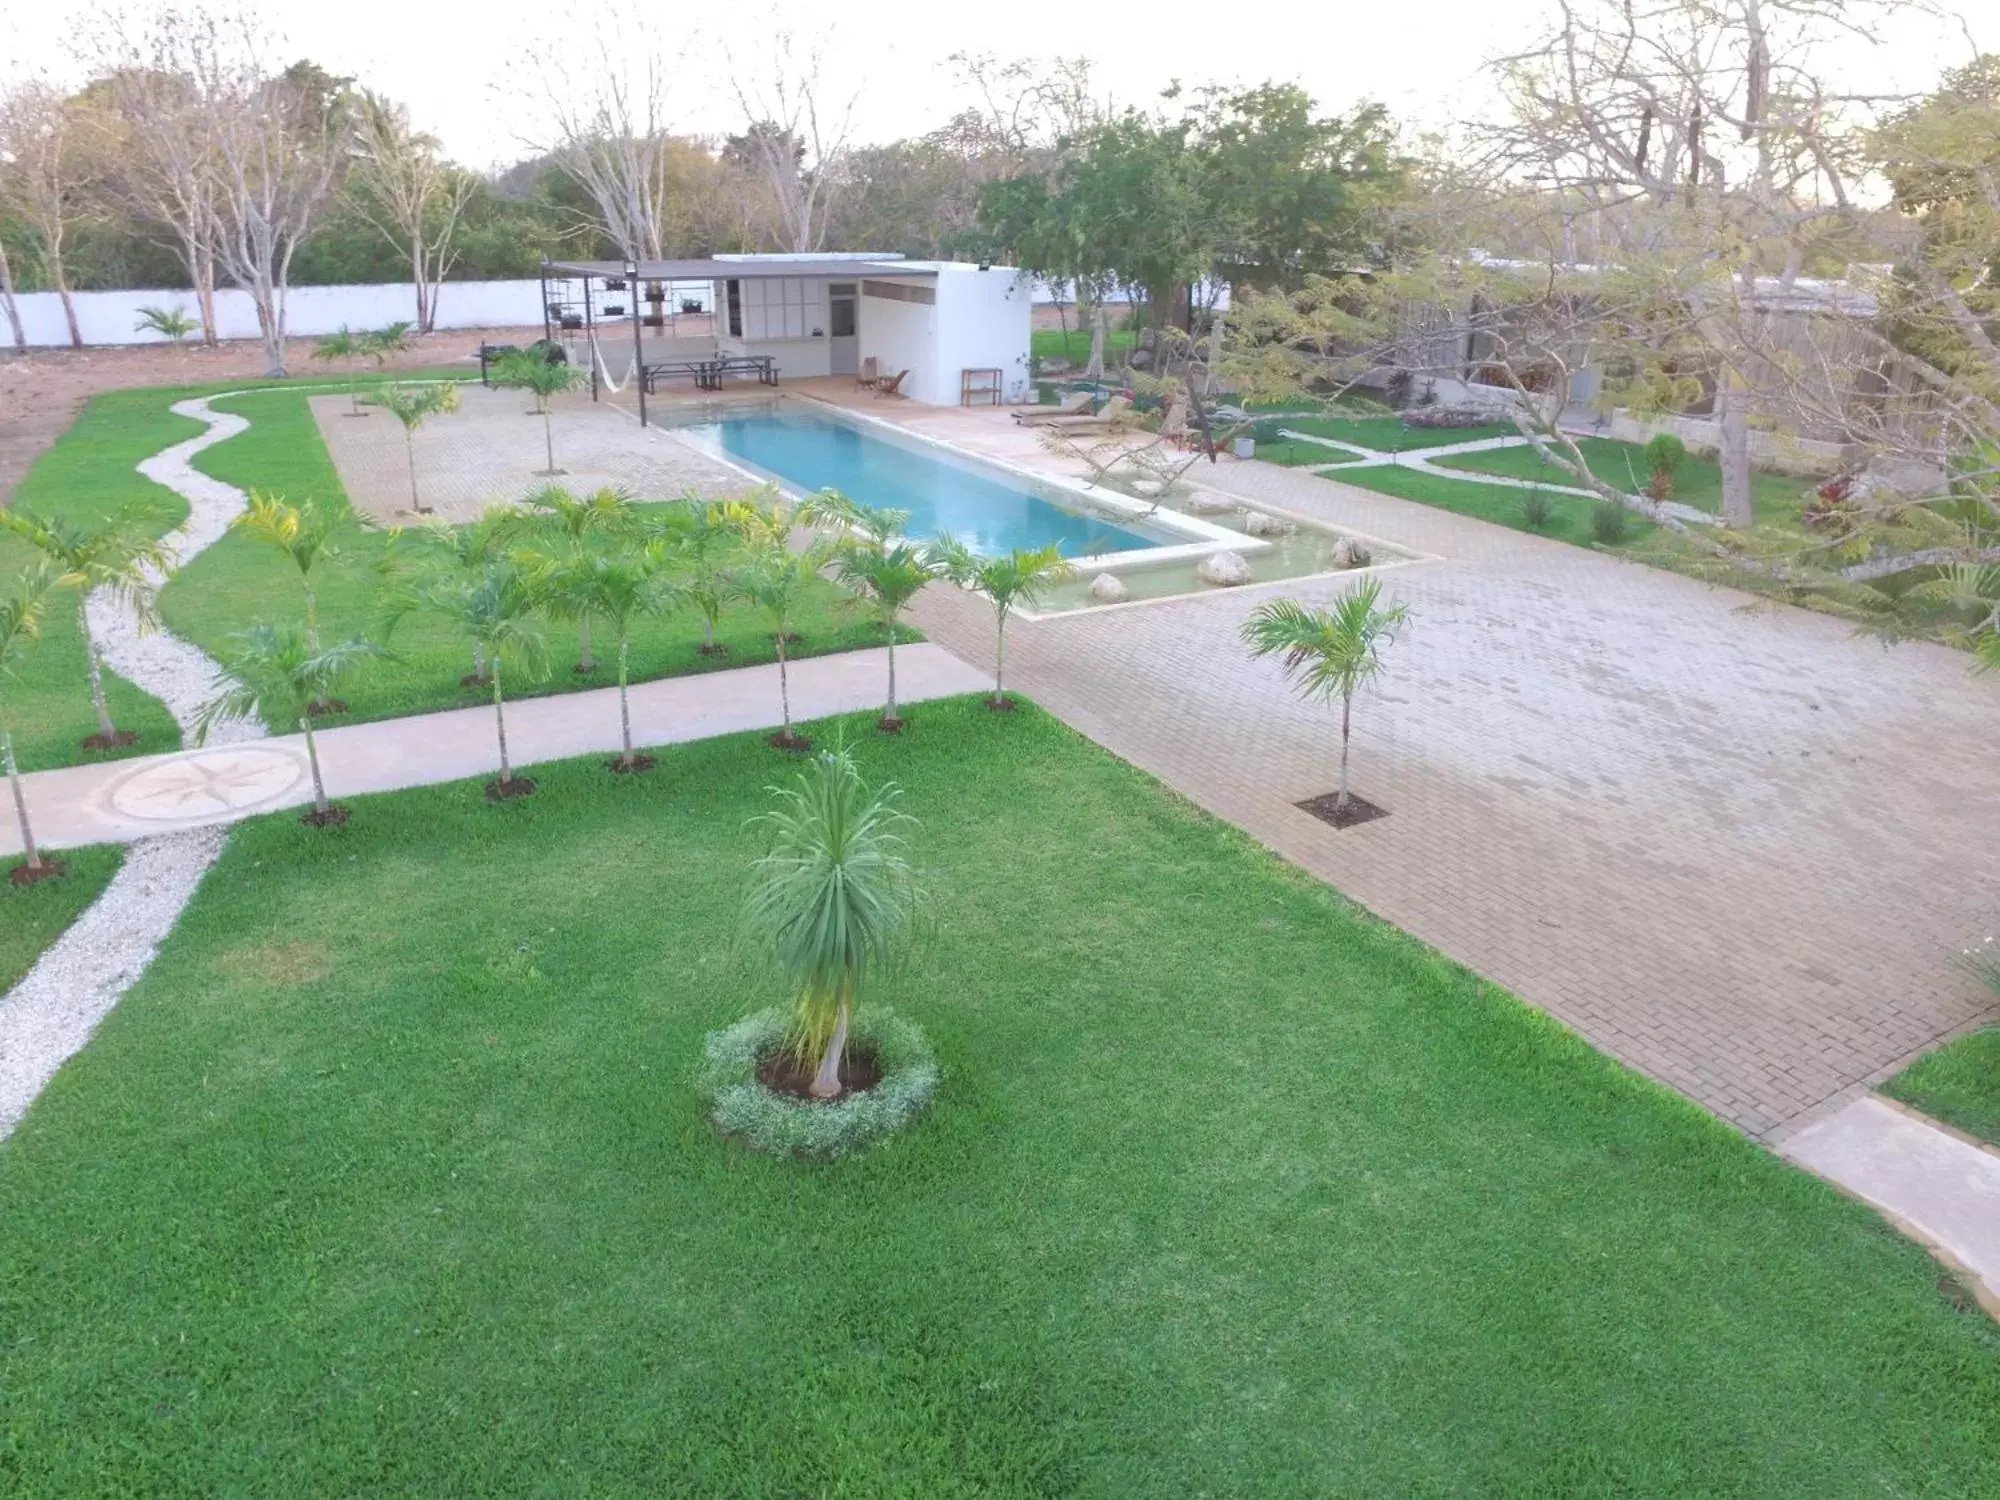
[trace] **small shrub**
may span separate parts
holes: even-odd
[[[1522,494],[1519,504],[1519,511],[1523,524],[1531,530],[1540,531],[1547,529],[1554,519],[1554,506],[1552,497],[1543,489],[1531,488]]]
[[[1626,507],[1619,502],[1608,499],[1600,499],[1594,504],[1591,521],[1592,534],[1599,545],[1615,546],[1626,540],[1630,534],[1631,516]]]
[[[1688,456],[1686,446],[1679,437],[1671,433],[1661,432],[1646,443],[1643,452],[1651,473],[1647,492],[1654,500],[1664,500],[1672,496],[1676,471]]]
[[[849,1045],[875,1049],[882,1073],[875,1087],[828,1101],[812,1101],[768,1089],[757,1078],[758,1067],[785,1042],[794,1022],[791,1011],[781,1006],[759,1012],[708,1036],[697,1087],[709,1104],[712,1122],[726,1135],[759,1152],[830,1160],[859,1152],[914,1120],[932,1101],[939,1075],[933,1053],[919,1030],[886,1007],[875,1005],[853,1017]]]

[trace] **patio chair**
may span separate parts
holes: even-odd
[[[890,397],[899,395],[901,386],[911,372],[910,368],[905,368],[892,377],[880,379],[876,387],[877,397]]]
[[[1074,392],[1063,400],[1060,405],[1051,407],[1033,407],[1015,411],[1012,415],[1015,422],[1022,425],[1037,426],[1067,416],[1087,415],[1093,396],[1088,390]]]
[[[861,362],[860,368],[856,376],[857,385],[864,388],[873,389],[879,385],[880,371],[878,356],[867,356]]]
[[[1045,428],[1064,431],[1087,430],[1106,428],[1124,419],[1131,410],[1132,403],[1126,396],[1118,395],[1109,399],[1103,408],[1094,414],[1058,417],[1048,419],[1038,425]]]

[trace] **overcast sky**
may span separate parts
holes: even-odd
[[[1382,100],[1406,123],[1437,128],[1478,104],[1484,60],[1518,46],[1548,8],[1547,0],[1367,0],[1254,0],[1238,6],[1153,0],[1132,4],[873,3],[844,8],[835,0],[746,0],[740,4],[679,5],[645,4],[646,26],[681,63],[674,86],[673,125],[696,134],[735,129],[740,117],[727,86],[731,54],[750,71],[778,25],[824,39],[827,80],[839,98],[857,97],[856,134],[862,140],[886,140],[932,128],[958,107],[947,57],[960,50],[1003,56],[1086,55],[1106,90],[1121,102],[1145,103],[1174,77],[1188,84],[1295,80],[1336,112],[1366,97]],[[588,54],[564,1],[484,0],[476,4],[410,0],[259,0],[254,9],[286,42],[285,50],[362,80],[409,105],[418,125],[440,136],[454,156],[479,167],[517,158],[542,122],[535,57],[561,57],[580,67]],[[106,7],[92,0],[0,0],[0,76],[32,69],[72,83],[82,74],[77,28],[93,25]],[[1848,82],[1871,91],[1919,91],[1970,54],[1958,25],[1910,16],[1896,25],[1887,46],[1852,50],[1840,60]],[[1985,49],[2000,49],[2000,2],[1961,0]]]

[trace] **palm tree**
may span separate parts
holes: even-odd
[[[1336,810],[1345,811],[1349,805],[1349,747],[1352,701],[1359,689],[1382,671],[1380,652],[1410,615],[1401,602],[1381,603],[1381,581],[1371,577],[1340,596],[1330,610],[1316,610],[1295,599],[1276,599],[1259,606],[1243,624],[1242,634],[1254,657],[1282,656],[1285,674],[1305,697],[1330,702],[1338,698],[1342,705],[1340,774]]]
[[[152,332],[167,338],[178,348],[200,326],[182,306],[169,308],[149,305],[138,308],[139,317],[134,326],[134,332]]]
[[[38,557],[16,578],[10,590],[0,597],[0,689],[16,677],[18,664],[39,640],[47,595],[58,585],[58,573],[46,558]],[[0,696],[0,763],[4,763],[26,860],[11,878],[18,884],[27,884],[61,875],[64,868],[59,862],[43,861],[34,837],[12,742],[10,721],[4,712],[5,700]]]
[[[556,467],[553,454],[552,425],[549,402],[551,397],[574,388],[584,381],[585,373],[566,363],[552,363],[538,354],[525,351],[516,351],[501,358],[492,375],[493,383],[500,388],[525,390],[534,394],[537,413],[544,421],[547,468],[539,472],[544,477],[554,477],[564,472]]]
[[[413,324],[406,320],[399,320],[376,330],[364,333],[357,337],[357,352],[374,360],[378,371],[384,370],[389,357],[407,351],[410,347]]]
[[[1053,545],[1037,550],[1016,549],[1005,555],[982,558],[954,539],[946,538],[932,544],[932,555],[946,576],[986,596],[994,607],[996,618],[996,651],[995,690],[987,705],[997,711],[1010,711],[1014,704],[1004,693],[1004,627],[1015,607],[1033,604],[1053,585],[1074,575],[1074,568]]]
[[[378,644],[357,638],[322,648],[309,631],[294,625],[258,624],[234,637],[237,645],[221,657],[218,685],[224,689],[197,710],[197,743],[204,743],[218,722],[260,716],[298,724],[304,735],[314,790],[313,811],[302,820],[318,827],[346,823],[348,810],[332,806],[327,799],[317,753],[314,719],[342,682],[371,660],[386,654]]]
[[[349,416],[363,417],[368,414],[362,410],[359,396],[358,361],[365,356],[367,335],[354,333],[344,323],[338,330],[317,340],[311,358],[317,362],[343,362],[346,366],[346,385],[351,405]]]
[[[650,524],[654,535],[671,543],[681,558],[686,574],[682,588],[685,601],[701,611],[704,639],[698,650],[703,656],[724,655],[729,649],[715,639],[716,625],[732,594],[731,580],[734,556],[744,545],[749,528],[758,521],[758,511],[745,499],[709,501],[690,490]]]
[[[651,756],[634,756],[628,700],[630,635],[634,625],[641,617],[657,617],[678,608],[685,599],[674,572],[680,559],[669,544],[657,541],[643,548],[612,555],[578,553],[560,563],[554,587],[560,590],[569,608],[583,617],[594,615],[605,621],[615,633],[622,750],[611,769],[622,772],[649,769],[655,762]]]
[[[83,742],[86,748],[113,748],[133,743],[138,736],[119,731],[111,718],[104,690],[101,658],[90,626],[87,606],[90,593],[100,590],[131,607],[144,630],[157,623],[157,594],[174,554],[161,536],[172,522],[153,506],[135,502],[91,528],[61,517],[43,518],[21,508],[0,510],[0,525],[30,543],[49,561],[56,573],[56,585],[78,589],[78,622],[85,644],[98,733]]]
[[[503,668],[512,664],[534,680],[546,673],[546,643],[533,618],[543,603],[533,575],[512,560],[495,559],[472,577],[449,572],[435,575],[421,587],[422,603],[455,623],[488,665],[500,761],[500,779],[487,785],[488,796],[496,801],[533,792],[533,780],[513,777],[507,743],[503,699]]]
[[[382,407],[398,418],[404,429],[413,510],[419,514],[429,513],[419,495],[414,450],[415,432],[434,414],[458,411],[460,404],[459,388],[453,383],[399,383],[382,386],[367,399],[367,404]]]
[[[592,540],[633,536],[637,527],[637,506],[630,492],[607,485],[584,497],[553,483],[528,495],[524,503],[528,516],[568,548],[569,558],[557,568],[580,566],[589,560]],[[574,671],[582,676],[594,673],[596,666],[592,652],[590,609],[584,604],[569,613],[579,624],[579,659]],[[559,586],[551,598],[557,601],[574,601],[581,597],[575,590]],[[575,576],[589,576],[587,568]]]
[[[406,532],[394,529],[377,564],[376,600],[380,632],[386,637],[403,617],[423,606],[430,592],[448,579],[471,580],[483,577],[488,566],[506,556],[526,523],[518,507],[498,504],[487,507],[473,523],[455,526],[434,520],[425,523],[416,534],[420,548],[413,558],[402,549]],[[473,641],[473,671],[461,679],[461,686],[485,688],[490,682],[483,645]]]
[[[275,549],[289,560],[299,573],[304,594],[306,643],[316,652],[319,644],[317,597],[313,574],[316,567],[335,560],[339,554],[335,539],[336,515],[309,499],[296,506],[279,497],[251,491],[248,508],[232,521],[232,528]]]
[[[885,542],[900,536],[909,522],[909,511],[871,506],[853,499],[836,489],[828,488],[806,498],[797,509],[796,520],[803,525],[844,527],[867,538]]]
[[[878,544],[841,547],[834,562],[837,576],[888,631],[888,685],[886,706],[878,727],[888,733],[900,732],[904,722],[899,714],[896,691],[895,654],[898,621],[902,613],[927,584],[945,574],[944,565],[925,550],[905,542]]]
[[[780,805],[756,820],[770,834],[770,849],[755,863],[756,881],[746,903],[746,927],[771,945],[776,963],[797,990],[797,1011],[788,1046],[794,1058],[814,1075],[809,1094],[820,1099],[836,1098],[843,1090],[840,1072],[851,1022],[870,972],[908,924],[920,896],[900,830],[916,821],[896,807],[899,790],[892,782],[870,794],[848,753],[821,753],[790,788],[772,788]]]
[[[832,548],[820,542],[794,553],[782,537],[755,544],[747,560],[732,575],[733,593],[769,613],[774,623],[781,692],[782,731],[770,740],[778,749],[809,750],[811,741],[794,733],[789,711],[787,644],[792,638],[791,626],[799,607],[821,581],[820,572],[832,559]]]

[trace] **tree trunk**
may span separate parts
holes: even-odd
[[[473,648],[474,676],[481,684],[487,680],[486,661],[485,649],[482,643],[476,641]]]
[[[896,628],[895,619],[893,615],[889,618],[889,633],[887,659],[888,671],[888,688],[885,720],[892,722],[899,721],[897,698],[895,662]]]
[[[496,716],[496,727],[500,761],[500,783],[503,789],[513,780],[509,761],[502,696],[501,669],[499,661],[495,659],[492,665],[491,679],[493,704]]]
[[[11,732],[0,728],[0,759],[4,759],[4,769],[9,781],[27,866],[31,870],[39,870],[43,865],[31,827],[23,789],[12,745]]]
[[[836,1026],[809,1092],[812,1097],[822,1099],[836,1098],[842,1091],[839,1075],[849,1028],[849,1007],[844,992],[838,1008]]]
[[[783,736],[788,742],[793,739],[792,726],[789,714],[787,659],[785,647],[785,623],[781,618],[777,634],[777,658],[780,671],[781,695],[781,708],[783,723]]]
[[[582,612],[579,618],[580,642],[580,651],[578,670],[583,673],[594,673],[596,666],[592,650],[590,618],[588,612]]]
[[[1349,755],[1352,696],[1343,698],[1341,756],[1336,809],[1344,811],[1350,803],[1349,780]]]
[[[1099,379],[1103,378],[1107,336],[1108,314],[1101,294],[1094,302],[1092,310],[1092,325],[1090,351],[1084,375],[1088,379]]]
[[[304,585],[306,638],[309,651],[315,655],[319,655],[320,647],[316,594],[311,584],[309,574],[302,574],[302,581]]]
[[[547,462],[546,476],[553,476],[558,472],[553,458],[552,427],[551,415],[545,399],[541,402],[545,431],[545,443]]]
[[[216,316],[213,254],[204,248],[197,253],[192,275],[205,346],[213,348],[219,344],[219,331]]]
[[[300,722],[305,738],[314,791],[314,807],[316,812],[323,815],[329,811],[329,805],[323,783],[320,764],[317,755],[315,738],[310,713],[302,714]]]
[[[103,685],[101,664],[87,616],[87,595],[80,597],[78,607],[78,619],[86,650],[92,696],[100,734],[108,741],[116,736],[117,731],[109,713]]]
[[[1725,525],[1733,529],[1748,529],[1754,524],[1747,416],[1743,400],[1745,392],[1739,376],[1732,365],[1725,363],[1718,375],[1715,406],[1719,435],[1719,462],[1722,479],[1722,516]]]
[[[1003,680],[1004,660],[1004,627],[1006,614],[1000,611],[996,616],[996,665],[995,686],[993,701],[997,704],[1005,701]]]
[[[628,657],[629,637],[621,633],[618,645],[618,675],[622,748],[621,765],[630,770],[633,754],[628,695]]]
[[[414,429],[406,427],[406,452],[412,497],[413,509],[418,514],[424,514],[428,511],[421,501],[418,490],[417,472],[414,457]]]
[[[260,333],[267,359],[267,377],[282,378],[287,374],[282,316],[276,300],[274,288],[268,282],[251,288],[259,319]]]
[[[4,307],[14,345],[18,349],[25,350],[27,346],[25,331],[16,300],[16,291],[10,264],[5,253],[4,245],[0,245],[0,307]]]

